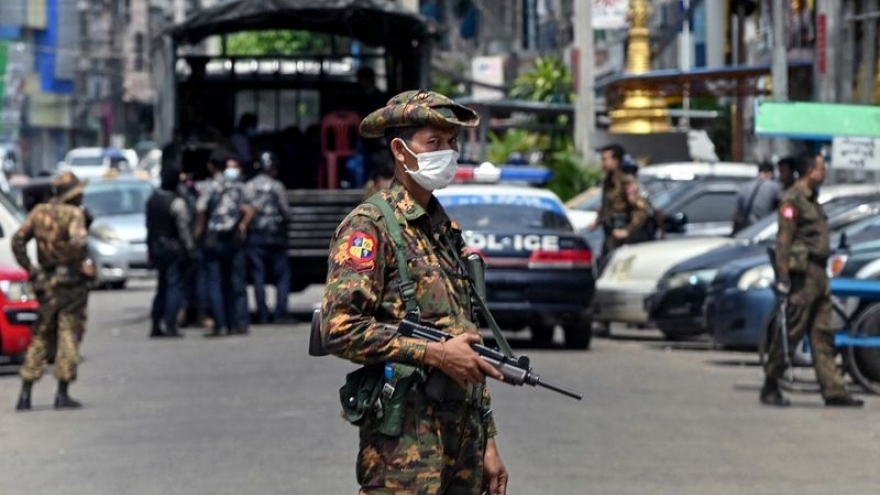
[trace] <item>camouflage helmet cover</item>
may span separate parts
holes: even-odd
[[[52,184],[55,195],[59,201],[66,202],[83,193],[83,191],[88,183],[88,180],[80,180],[73,172],[65,171],[58,175]]]
[[[451,99],[436,92],[423,90],[411,90],[399,94],[391,98],[384,107],[374,111],[364,118],[360,125],[360,134],[366,138],[376,138],[383,137],[387,129],[397,127],[419,127],[431,125],[442,127],[476,127],[479,123],[480,119],[477,113],[471,109],[456,103]]]

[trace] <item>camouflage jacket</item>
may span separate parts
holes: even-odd
[[[289,217],[289,207],[285,187],[281,182],[263,173],[258,175],[246,183],[244,201],[255,209],[255,217],[250,225],[251,231],[262,234],[275,235],[282,231],[285,223]]]
[[[627,229],[632,237],[636,234],[648,218],[650,208],[646,199],[640,192],[638,182],[631,176],[620,171],[617,171],[607,175],[603,184],[602,199],[597,218],[599,223],[612,229],[621,228]]]
[[[373,204],[363,203],[351,212],[338,227],[331,241],[328,274],[322,305],[322,331],[327,349],[330,353],[357,363],[371,364],[388,361],[419,365],[425,353],[428,343],[420,339],[400,336],[383,324],[396,326],[405,316],[405,305],[399,290],[400,280],[394,244],[379,210]],[[454,226],[438,201],[433,197],[427,211],[414,200],[400,183],[396,183],[379,193],[394,208],[404,242],[410,276],[423,323],[453,334],[466,332],[477,333],[477,328],[471,319],[471,299],[466,277],[458,260],[464,255],[466,247],[460,232]],[[488,429],[490,435],[494,435],[494,422]],[[488,405],[488,387],[485,400]]]
[[[245,204],[244,195],[244,184],[238,181],[230,181],[219,175],[209,180],[202,185],[196,205],[197,212],[207,212],[207,232],[228,232],[234,230],[241,218],[241,206]]]
[[[803,182],[798,182],[783,193],[779,210],[779,226],[776,247],[777,276],[780,281],[788,282],[792,271],[802,272],[806,271],[808,263],[815,263],[823,266],[830,254],[830,232],[826,215],[822,207],[818,202],[816,192],[809,189]]]
[[[11,240],[13,253],[19,265],[30,272],[33,266],[26,252],[26,245],[32,239],[36,239],[39,265],[46,270],[60,265],[79,266],[86,257],[86,247],[87,235],[85,215],[81,207],[70,204],[54,201],[35,206]]]

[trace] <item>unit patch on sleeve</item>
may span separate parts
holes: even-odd
[[[784,205],[780,210],[782,217],[787,219],[792,220],[796,217],[797,211],[792,205]]]
[[[356,264],[371,264],[376,255],[376,248],[377,244],[375,238],[370,234],[362,232],[355,232],[351,234],[348,245],[348,251],[349,259]]]

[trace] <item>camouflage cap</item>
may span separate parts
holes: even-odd
[[[458,104],[448,97],[432,91],[420,90],[411,90],[399,94],[391,98],[384,107],[373,112],[363,119],[360,125],[360,134],[366,138],[375,138],[382,137],[387,129],[397,127],[418,127],[432,125],[443,127],[476,127],[480,120],[478,115],[474,110]]]
[[[64,171],[52,183],[54,193],[59,202],[66,202],[77,196],[82,194],[84,189],[88,183],[88,180],[81,180],[73,173],[69,171]]]

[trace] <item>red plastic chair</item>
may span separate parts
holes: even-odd
[[[339,185],[338,171],[340,160],[358,154],[355,146],[358,133],[358,127],[362,118],[356,113],[348,111],[339,111],[328,114],[321,119],[321,128],[320,139],[323,160],[318,175],[318,187],[325,187],[329,189],[337,189]]]

